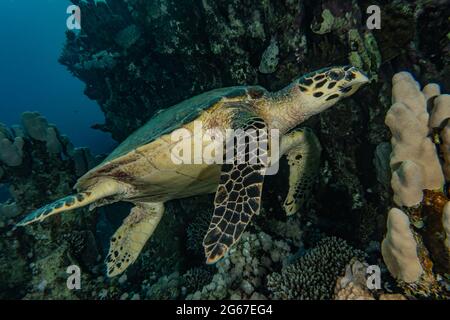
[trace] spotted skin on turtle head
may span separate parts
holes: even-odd
[[[337,100],[337,99],[351,95],[363,84],[368,82],[369,80],[365,74],[356,68],[351,66],[346,66],[342,67],[334,67],[322,69],[306,75],[297,80],[297,84],[301,92],[303,92],[316,98],[321,98],[326,102]]]

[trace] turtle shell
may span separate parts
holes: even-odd
[[[267,91],[263,88],[258,86],[235,86],[212,90],[190,98],[168,108],[161,110],[155,115],[144,125],[133,133],[116,148],[100,165],[107,163],[130,152],[143,145],[147,144],[195,119],[205,110],[211,107],[224,98],[230,98],[243,97],[250,93],[251,96],[262,95]]]

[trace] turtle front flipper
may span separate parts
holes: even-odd
[[[110,247],[108,255],[106,259],[107,273],[107,277],[112,277],[122,273],[136,260],[145,244],[153,233],[161,219],[164,211],[164,207],[163,203],[138,203],[131,211],[130,215],[125,219],[123,223],[115,233],[110,241]]]
[[[46,205],[34,211],[25,217],[24,219],[17,223],[17,226],[24,226],[39,221],[41,221],[52,215],[85,206],[105,197],[111,196],[121,192],[123,188],[120,184],[111,180],[104,180],[89,190],[65,197],[54,202]]]
[[[286,152],[289,166],[289,190],[283,205],[285,211],[288,216],[298,212],[310,194],[313,184],[318,172],[320,164],[321,148],[320,142],[311,129],[307,128],[303,128],[292,132],[282,137],[281,147],[282,151]]]
[[[208,264],[215,263],[223,257],[233,244],[237,242],[254,214],[258,214],[260,209],[261,197],[264,175],[267,164],[261,161],[261,152],[268,152],[259,148],[260,160],[257,156],[258,152],[251,147],[255,145],[255,138],[257,143],[268,146],[268,137],[265,123],[260,118],[248,117],[243,132],[248,132],[252,129],[261,134],[252,136],[248,135],[249,139],[245,139],[244,143],[236,143],[236,136],[235,138],[233,162],[223,164],[219,183],[215,197],[214,204],[215,208],[209,229],[204,239],[203,243]]]

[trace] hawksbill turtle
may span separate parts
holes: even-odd
[[[191,98],[158,113],[117,147],[103,162],[80,178],[74,187],[78,192],[35,210],[17,224],[22,226],[45,219],[52,215],[88,205],[95,207],[119,201],[131,202],[134,206],[129,215],[111,238],[109,252],[106,259],[107,276],[111,277],[121,273],[134,262],[159,223],[164,212],[164,203],[169,200],[216,192],[213,217],[203,242],[207,264],[219,261],[238,240],[254,214],[259,214],[264,175],[269,163],[262,161],[250,161],[249,144],[231,155],[232,161],[221,164],[209,161],[191,164],[175,164],[172,157],[176,144],[172,135],[176,130],[185,129],[191,133],[196,121],[200,121],[205,129],[222,131],[229,129],[279,130],[279,155],[287,155],[290,167],[289,191],[283,207],[291,215],[297,208],[295,196],[298,192],[302,182],[302,145],[312,139],[312,132],[295,128],[310,117],[327,109],[343,98],[351,95],[369,81],[363,72],[352,66],[323,68],[296,79],[286,87],[277,92],[272,93],[259,86],[239,86],[216,89]],[[201,144],[205,147],[215,143],[225,150],[224,141],[200,137]],[[184,138],[191,146],[199,137],[189,135]],[[263,139],[268,139],[269,133]]]

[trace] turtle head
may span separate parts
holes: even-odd
[[[364,84],[369,82],[368,77],[361,71],[355,67],[351,66],[345,66],[341,67],[333,67],[320,70],[306,75],[296,80],[293,85],[294,89],[298,95],[301,104],[307,117],[318,113],[332,106],[341,99],[352,95]]]
[[[322,69],[308,74],[295,80],[285,88],[273,94],[273,97],[267,105],[266,111],[268,119],[271,119],[273,127],[286,131],[300,124],[312,116],[317,114],[329,108],[343,98],[348,97],[355,93],[361,86],[369,82],[368,77],[361,71],[355,67],[351,66],[341,66]]]

